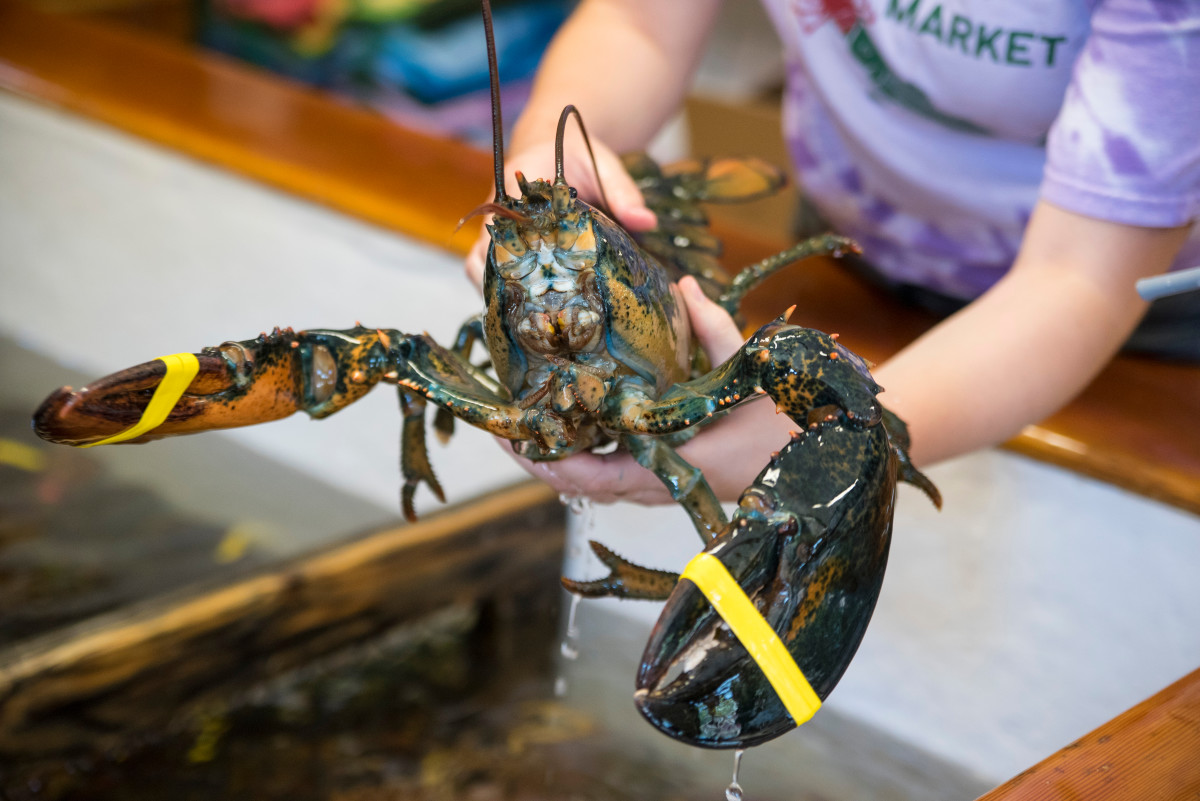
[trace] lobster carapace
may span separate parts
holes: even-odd
[[[576,594],[669,599],[644,655],[635,700],[646,718],[670,736],[707,747],[741,747],[767,740],[798,724],[831,691],[860,642],[883,580],[897,479],[916,483],[940,504],[936,489],[908,463],[905,425],[881,406],[866,364],[829,335],[777,320],[759,329],[732,358],[712,369],[694,344],[676,281],[689,274],[732,315],[746,292],[769,274],[805,256],[854,250],[853,242],[831,234],[811,239],[727,278],[716,263],[720,245],[709,232],[701,203],[745,200],[774,192],[784,183],[779,171],[756,160],[693,161],[663,169],[643,155],[625,161],[659,221],[656,229],[632,235],[576,195],[563,176],[562,132],[574,108],[565,109],[559,123],[554,180],[519,180],[520,198],[505,193],[491,12],[483,2],[492,76],[496,171],[496,199],[481,209],[494,214],[484,287],[485,312],[464,324],[450,350],[426,336],[360,326],[343,330],[287,330],[140,364],[75,391],[63,388],[49,396],[34,416],[34,430],[47,440],[78,446],[146,441],[173,435],[267,422],[301,410],[318,419],[340,411],[380,382],[397,385],[402,407],[403,508],[413,518],[413,493],[423,483],[442,499],[425,444],[425,405],[436,406],[435,429],[448,437],[456,418],[511,441],[516,452],[538,461],[606,447],[623,447],[664,483],[688,514],[704,543],[705,568],[678,575],[634,566],[598,545],[593,547],[613,572],[603,580],[563,583]],[[728,520],[703,475],[676,453],[675,447],[738,404],[767,395],[799,429],[743,494],[732,520]],[[741,595],[752,636],[718,598]],[[482,341],[488,363],[473,364],[470,353]],[[787,702],[792,685],[802,687],[804,702]],[[730,583],[715,592],[702,574]]]

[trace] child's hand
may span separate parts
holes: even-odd
[[[603,205],[596,177],[598,170],[613,215],[618,223],[631,230],[648,230],[656,225],[655,216],[646,206],[640,192],[615,153],[600,141],[591,140],[597,163],[594,170],[581,134],[569,128],[564,145],[564,171],[567,182],[577,190],[580,198],[595,206]],[[553,128],[548,139],[522,147],[506,157],[506,190],[512,195],[520,197],[515,174],[519,170],[530,180],[540,178],[552,182],[555,173]],[[465,267],[468,277],[478,289],[482,287],[489,237],[485,228],[481,228],[480,235],[465,258]],[[485,218],[485,223],[491,221],[490,215]]]

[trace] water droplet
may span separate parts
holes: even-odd
[[[745,749],[736,749],[734,755],[734,765],[732,777],[732,781],[726,789],[725,794],[726,801],[742,801],[744,796],[743,789],[738,782],[738,780],[742,758],[745,752]]]
[[[565,635],[560,647],[560,653],[566,659],[574,661],[579,657],[579,651],[574,646],[574,642],[578,636],[579,632],[576,622],[577,610],[582,596],[572,594],[566,627]]]
[[[583,596],[572,593],[571,597],[566,628],[566,637],[570,639],[578,638],[579,630],[577,626],[577,612]]]

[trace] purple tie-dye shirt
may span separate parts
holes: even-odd
[[[919,284],[962,299],[978,296],[1011,267],[1033,206],[1040,197],[1064,209],[1113,222],[1150,227],[1185,226],[1200,217],[1200,0],[764,0],[784,43],[789,75],[784,124],[800,183],[823,216],[837,229],[861,240],[868,259],[894,280]],[[1200,265],[1200,226],[1195,227],[1175,267]]]

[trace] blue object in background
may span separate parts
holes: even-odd
[[[297,80],[308,83],[371,106],[412,126],[481,141],[490,129],[490,110],[482,95],[488,92],[488,68],[481,15],[474,3],[439,0],[205,0],[198,38],[202,45]],[[573,7],[573,0],[521,0],[497,3],[492,10],[507,120],[515,119],[528,92],[528,84],[550,40]]]
[[[459,20],[438,30],[420,30],[413,26],[397,25],[383,30],[374,60],[374,75],[381,81],[393,86],[404,86],[411,96],[423,102],[434,103],[488,87],[488,69],[481,22],[477,17]],[[493,16],[499,72],[503,82],[521,80],[533,75],[549,42],[570,11],[567,2],[533,2],[525,4],[496,7]]]

